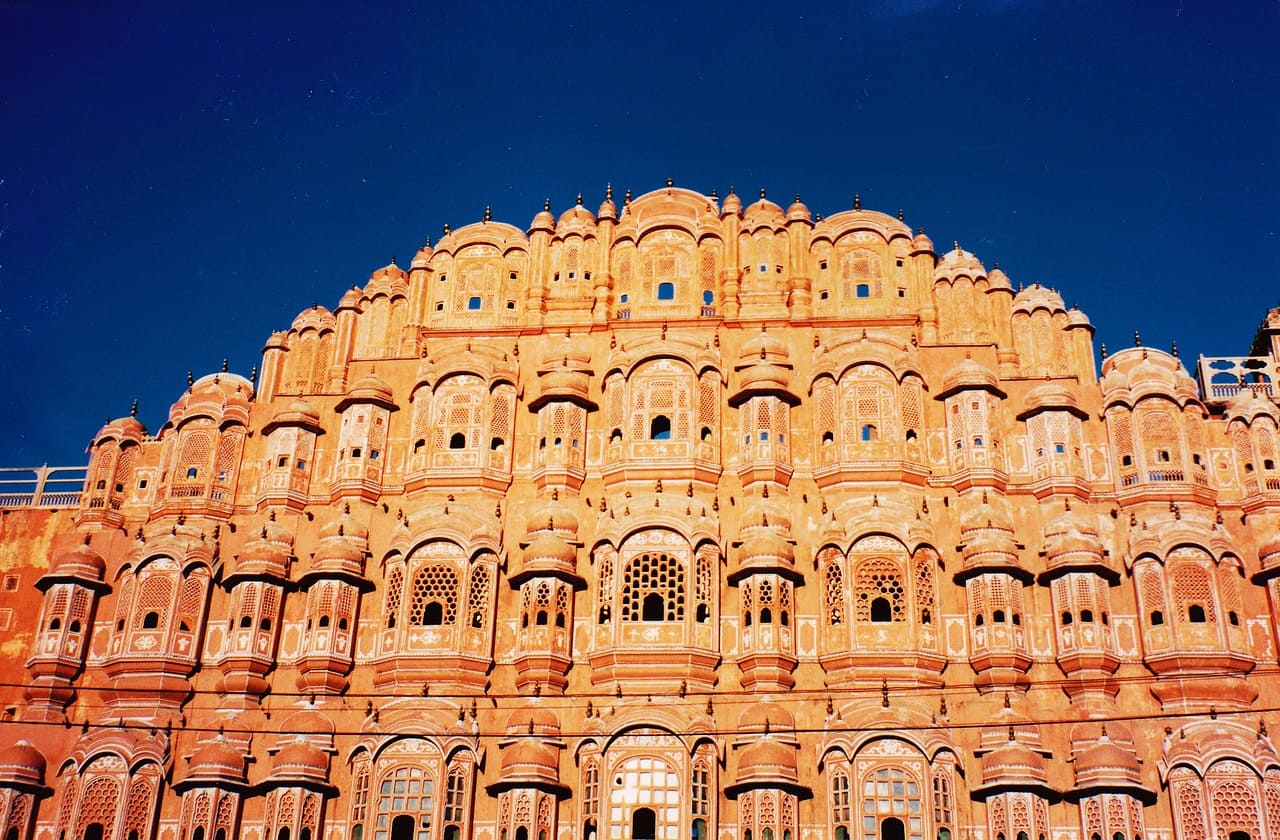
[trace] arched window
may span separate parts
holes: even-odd
[[[455,432],[450,436],[449,443],[449,449],[466,449],[466,437],[464,433],[460,432]]]
[[[903,821],[895,817],[887,817],[881,823],[880,840],[905,840],[905,827]]]
[[[667,440],[671,439],[671,418],[665,415],[657,415],[652,418],[650,425],[650,439],[655,440]]]
[[[90,823],[85,829],[83,836],[83,840],[103,840],[103,825],[100,823]]]
[[[392,821],[390,840],[414,840],[414,819],[412,816],[403,814],[398,816]]]
[[[622,602],[622,617],[624,621],[683,621],[685,608],[685,573],[683,564],[676,558],[666,553],[646,552],[630,559],[624,571]]]
[[[1203,606],[1196,604],[1191,604],[1188,608],[1188,620],[1193,623],[1205,623],[1206,619],[1206,615]]]

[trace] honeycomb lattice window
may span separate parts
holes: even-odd
[[[646,552],[633,558],[628,562],[624,572],[622,599],[622,619],[629,621],[683,621],[685,612],[685,566],[676,558],[668,554],[659,552]]]
[[[1202,787],[1200,780],[1193,771],[1185,767],[1179,767],[1170,773],[1170,782],[1169,787],[1174,807],[1175,820],[1179,831],[1179,836],[1188,840],[1206,840],[1206,829]]]
[[[920,624],[932,624],[936,610],[934,576],[935,557],[931,551],[926,550],[915,560],[915,597]]]
[[[160,623],[167,623],[172,605],[173,582],[167,576],[153,574],[145,578],[142,582],[136,607],[133,614],[133,629],[142,629],[147,621],[147,615],[158,614]]]
[[[1213,589],[1213,584],[1207,564],[1210,562],[1207,556],[1194,549],[1175,549],[1170,555],[1169,563],[1170,567],[1171,589],[1176,600],[1179,617],[1185,619],[1194,612],[1193,607],[1199,607],[1203,614],[1204,623],[1216,623],[1218,619]]]
[[[855,617],[860,622],[905,621],[907,613],[902,569],[896,563],[884,558],[872,558],[859,563],[855,572],[856,590],[854,603]]]
[[[1236,831],[1245,831],[1252,837],[1261,837],[1260,813],[1256,773],[1237,761],[1220,761],[1210,768],[1205,779],[1207,787],[1213,826],[1218,837],[1224,837]]]
[[[76,831],[78,835],[84,836],[88,827],[94,823],[102,825],[106,832],[111,831],[115,825],[117,810],[122,798],[121,784],[118,779],[107,777],[97,777],[85,784],[82,794],[79,811],[79,818]]]
[[[491,609],[490,602],[490,578],[489,569],[483,565],[477,565],[472,569],[468,589],[468,621],[472,628],[482,629],[487,626]]]
[[[1176,469],[1181,466],[1181,451],[1177,426],[1169,411],[1149,408],[1142,411],[1140,427],[1146,470]]]
[[[400,610],[403,584],[403,572],[400,568],[396,568],[391,571],[387,588],[386,602],[384,608],[384,617],[388,628],[394,627]]]
[[[819,562],[824,566],[824,613],[829,625],[842,625],[845,620],[845,593],[843,569],[844,558],[836,548],[825,548],[819,554]]]
[[[416,572],[412,580],[408,621],[412,625],[451,625],[455,623],[458,595],[458,579],[454,568],[442,563],[427,563]]]

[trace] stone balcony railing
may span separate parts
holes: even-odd
[[[63,467],[52,467],[45,465],[40,467],[24,468],[0,468],[0,509],[42,508],[46,509],[78,507],[81,499],[87,475],[87,466]]]
[[[1206,404],[1222,404],[1228,402],[1243,390],[1250,389],[1259,396],[1275,399],[1280,392],[1277,386],[1280,381],[1280,369],[1275,360],[1269,357],[1206,357],[1201,355],[1197,367],[1197,376],[1202,396]]]

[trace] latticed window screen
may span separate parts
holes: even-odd
[[[1257,774],[1239,761],[1227,760],[1214,764],[1206,774],[1205,779],[1214,829],[1217,837],[1226,837],[1236,831],[1244,831],[1254,838],[1262,836],[1260,816],[1261,812]]]
[[[833,824],[848,826],[852,818],[851,809],[851,796],[849,779],[843,768],[833,772],[831,779],[831,811]]]
[[[931,624],[936,613],[936,594],[934,580],[934,573],[935,557],[931,551],[925,550],[915,559],[915,596],[920,624]]]
[[[860,623],[882,618],[873,611],[873,602],[883,597],[888,603],[890,621],[905,621],[907,614],[906,596],[902,571],[898,564],[886,558],[870,558],[859,563],[856,570],[854,609],[856,618]]]
[[[468,589],[468,613],[470,626],[474,628],[483,628],[488,625],[490,612],[490,594],[491,590],[489,569],[482,565],[477,565],[471,571]]]
[[[1185,767],[1178,767],[1170,773],[1170,782],[1169,787],[1179,834],[1185,840],[1207,840],[1202,786],[1200,780],[1193,771]]]
[[[1178,468],[1183,464],[1177,426],[1170,412],[1162,409],[1145,408],[1140,414],[1141,420],[1140,426],[1146,469],[1151,470]]]
[[[844,557],[836,548],[824,548],[819,553],[819,562],[824,570],[824,614],[829,625],[839,625],[845,623],[845,590],[843,568]]]
[[[421,625],[426,623],[451,625],[455,622],[458,599],[458,580],[456,571],[449,565],[442,563],[427,563],[417,570],[413,577],[408,621],[412,625]],[[428,605],[435,605],[435,609],[430,609]]]
[[[660,599],[662,621],[682,621],[685,613],[685,572],[683,564],[676,557],[660,552],[647,552],[634,557],[627,563],[624,573],[622,600],[622,620],[637,621],[655,613],[645,608]]]
[[[396,618],[400,610],[403,585],[403,570],[397,567],[392,570],[387,587],[386,602],[384,606],[384,619],[388,627],[394,626]]]
[[[1213,582],[1207,566],[1211,561],[1199,552],[1192,549],[1175,549],[1170,555],[1168,562],[1173,594],[1176,601],[1180,620],[1186,620],[1191,606],[1199,606],[1204,612],[1205,622],[1216,623],[1218,619],[1213,590]]]
[[[597,816],[599,807],[599,766],[597,761],[593,758],[588,760],[584,767],[582,774],[584,816],[588,817]]]
[[[446,796],[444,818],[446,822],[461,822],[464,818],[464,813],[466,789],[466,780],[464,769],[459,766],[455,766],[450,769],[447,779]]]
[[[399,767],[384,776],[380,784],[374,835],[374,840],[389,840],[392,836],[391,829],[397,817],[408,816],[414,821],[413,840],[431,840],[431,827],[435,810],[433,781],[420,767]]]
[[[85,784],[81,798],[78,823],[76,829],[77,834],[83,836],[88,826],[97,823],[105,828],[104,834],[112,830],[116,821],[117,809],[121,803],[123,791],[119,780],[109,777],[96,777]]]
[[[881,767],[863,777],[862,788],[862,813],[863,817],[862,834],[865,840],[876,840],[880,835],[880,823],[883,818],[892,817],[902,820],[908,840],[923,840],[923,827],[924,823],[921,796],[918,781],[900,767]]]
[[[166,625],[169,621],[173,595],[173,582],[168,576],[153,574],[145,578],[141,584],[138,601],[133,618],[133,629],[142,629],[149,613],[158,613],[160,626]]]

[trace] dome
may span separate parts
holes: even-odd
[[[42,787],[44,783],[44,775],[46,768],[46,761],[38,749],[27,740],[23,739],[0,751],[0,784],[7,786],[32,787]]]
[[[558,228],[574,226],[592,226],[596,225],[596,219],[582,204],[582,199],[579,194],[576,204],[561,215],[558,221]]]
[[[301,427],[317,432],[321,430],[320,414],[312,405],[303,399],[297,397],[276,412],[264,428],[264,433],[269,434],[275,429],[281,427]]]
[[[276,754],[272,764],[271,778],[276,779],[301,780],[328,784],[328,758],[322,750],[304,740],[296,740],[282,747]]]
[[[740,569],[771,569],[780,567],[789,568],[794,567],[794,549],[791,543],[772,529],[760,528],[752,535],[744,539],[738,551],[739,565]]]
[[[537,705],[515,711],[509,717],[506,724],[506,733],[514,735],[523,735],[530,734],[550,736],[558,735],[560,730],[559,719],[555,713],[546,707]]]
[[[69,550],[59,553],[46,574],[37,583],[37,587],[44,590],[56,580],[65,579],[89,583],[100,583],[104,579],[106,563],[103,557],[90,547],[90,537],[86,534],[82,543]]]
[[[1024,289],[1015,296],[1012,307],[1014,312],[1025,312],[1029,313],[1037,309],[1046,309],[1052,312],[1065,312],[1066,308],[1061,296],[1055,291],[1039,284],[1032,284]]]
[[[744,227],[749,229],[761,226],[774,227],[782,227],[784,220],[784,214],[782,208],[765,197],[765,191],[761,189],[761,196],[759,200],[747,207],[743,213]]]
[[[219,736],[199,746],[188,761],[189,770],[188,778],[231,780],[243,781],[245,777],[245,756],[223,737]]]
[[[782,705],[771,700],[765,699],[747,706],[740,714],[738,720],[738,729],[742,732],[763,732],[767,729],[772,732],[787,731],[794,730],[795,724],[793,715]]]
[[[401,283],[407,281],[407,274],[396,263],[394,257],[390,263],[383,267],[374,271],[370,276],[370,283],[382,282]]]
[[[110,421],[101,428],[95,436],[93,443],[97,444],[105,439],[113,439],[119,441],[127,440],[139,443],[146,434],[146,430],[142,423],[134,416],[130,415],[125,417]]]
[[[1092,325],[1086,314],[1081,310],[1077,308],[1071,308],[1067,313],[1068,327],[1087,327],[1092,329]]]
[[[962,533],[983,529],[997,529],[1012,534],[1015,530],[1013,522],[1007,512],[1007,507],[1000,495],[989,495],[984,489],[979,498],[979,504],[975,505],[971,504],[969,499],[963,499],[964,509],[960,517]]]
[[[278,532],[274,534],[269,526],[264,524],[258,537],[246,543],[240,554],[236,556],[234,571],[228,575],[225,582],[229,585],[240,579],[265,577],[283,581],[288,579],[288,571],[291,555],[292,533],[286,539]]]
[[[786,343],[775,335],[762,330],[751,338],[744,342],[738,357],[738,366],[744,367],[764,362],[780,363],[790,366],[790,355]]]
[[[914,253],[934,253],[934,246],[930,238],[924,232],[922,228],[917,232],[912,241],[912,249]]]
[[[728,215],[736,215],[741,214],[743,206],[741,200],[736,194],[731,187],[721,206],[721,216],[722,218]]]
[[[1228,421],[1239,419],[1250,424],[1258,416],[1276,417],[1276,407],[1270,400],[1259,397],[1253,389],[1247,386],[1241,388],[1226,405],[1224,413]]]
[[[959,391],[984,390],[1004,398],[1005,394],[999,386],[999,380],[993,371],[967,356],[944,377],[942,388],[936,399],[944,399]]]
[[[1041,755],[1016,740],[1011,739],[982,757],[982,787],[1023,788],[1047,787],[1045,759]]]
[[[995,264],[987,276],[989,290],[1012,290],[1012,285],[1006,274]]]
[[[974,278],[986,276],[986,270],[976,256],[972,253],[964,250],[956,243],[953,249],[945,254],[939,259],[935,271],[935,277],[953,277],[962,275]]]
[[[351,515],[349,505],[344,507],[343,513],[323,526],[318,534],[321,540],[337,538],[344,538],[367,540],[369,535],[369,528],[360,522]]]
[[[353,309],[358,309],[362,294],[358,289],[353,288],[346,291],[341,298],[337,310],[339,311]]]
[[[788,222],[795,221],[811,221],[810,212],[806,205],[801,202],[799,194],[796,194],[794,202],[786,209],[786,218]]]
[[[411,263],[411,270],[423,270],[428,268],[433,254],[433,250],[429,243],[423,245],[416,253]]]
[[[385,408],[395,409],[392,389],[387,383],[375,374],[371,372],[354,383],[336,406],[336,410],[341,412],[351,405],[359,403],[367,403],[379,405]]]
[[[558,785],[559,777],[559,757],[557,748],[545,743],[529,738],[522,738],[502,750],[501,776],[504,783],[516,782]]]
[[[768,784],[796,784],[798,780],[796,749],[771,737],[763,737],[752,742],[741,748],[739,755],[737,781],[742,782]]]
[[[1258,553],[1263,568],[1270,568],[1280,563],[1280,528],[1273,532],[1271,536],[1265,540],[1260,544]]]
[[[610,184],[606,188],[606,195],[597,212],[596,216],[598,220],[608,219],[613,220],[617,220],[617,209],[616,205],[612,199],[612,189]]]
[[[564,564],[572,567],[576,562],[576,550],[559,535],[548,531],[543,531],[538,534],[528,545],[524,550],[524,563],[550,562],[556,564]]]
[[[1141,781],[1141,768],[1137,757],[1132,750],[1126,749],[1114,742],[1104,733],[1098,740],[1078,751],[1073,759],[1076,786],[1097,785],[1110,786],[1124,783],[1139,785]]]
[[[525,533],[531,537],[536,534],[546,532],[553,533],[569,541],[577,539],[580,525],[579,518],[572,508],[559,500],[557,492],[553,492],[553,498],[529,517]]]
[[[536,214],[533,219],[529,231],[529,235],[537,231],[542,231],[550,233],[554,231],[555,223],[555,218],[550,209],[550,199],[548,198],[544,203],[543,209]]]
[[[319,330],[327,328],[332,328],[336,325],[336,321],[332,313],[326,308],[317,304],[301,311],[295,318],[291,325],[291,332],[300,332],[308,328]]]
[[[1087,413],[1079,408],[1075,395],[1061,382],[1051,381],[1036,386],[1030,390],[1024,400],[1025,409],[1018,414],[1018,419],[1022,420],[1046,410],[1064,410],[1082,419],[1087,419]]]

